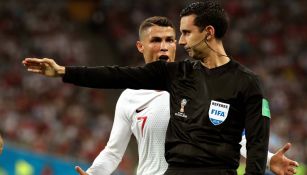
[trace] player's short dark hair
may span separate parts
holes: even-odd
[[[139,38],[141,35],[142,31],[143,31],[150,27],[154,26],[169,27],[173,28],[175,31],[175,28],[172,22],[167,17],[159,16],[152,16],[154,17],[150,17],[144,20],[141,24],[139,28]]]
[[[202,2],[195,2],[190,4],[185,8],[181,11],[180,16],[181,17],[192,15],[196,15],[196,17],[194,21],[194,24],[199,27],[200,31],[204,30],[206,26],[211,25],[214,27],[215,31],[215,37],[219,39],[223,38],[227,30],[228,26],[228,18],[225,11],[224,10],[221,6],[221,4],[215,0],[206,0]]]

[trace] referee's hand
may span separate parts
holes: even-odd
[[[63,76],[65,73],[65,67],[63,66],[58,65],[53,59],[45,58],[39,59],[41,58],[25,58],[22,62],[22,63],[27,69],[27,71],[44,75],[48,77],[56,77]]]
[[[76,165],[75,169],[79,174],[80,175],[89,175],[85,172],[84,171],[81,167],[77,166]]]
[[[285,153],[290,149],[291,145],[290,143],[287,143],[274,154],[271,159],[270,164],[270,169],[274,174],[279,175],[291,175],[296,174],[296,169],[294,169],[300,165],[295,161],[290,159],[285,156]]]

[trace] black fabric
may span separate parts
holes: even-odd
[[[166,175],[237,175],[237,171],[233,169],[223,169],[215,168],[211,169],[207,168],[198,168],[180,167],[169,167],[165,173],[163,174]]]
[[[182,62],[168,63],[160,61],[148,64],[143,67],[137,67],[133,68],[125,67],[98,67],[94,68],[78,67],[67,67],[63,81],[82,86],[98,88],[126,88],[167,90],[170,94],[170,107],[171,117],[167,131],[165,149],[165,157],[169,165],[182,166],[188,166],[209,168],[214,167],[223,167],[229,169],[237,169],[239,165],[240,151],[240,144],[243,130],[245,127],[247,140],[247,159],[246,174],[264,174],[268,148],[270,118],[262,116],[262,100],[264,97],[261,84],[257,76],[249,70],[237,62],[232,60],[225,65],[212,69],[205,68],[200,62],[187,60]],[[218,125],[214,125],[209,118],[209,112],[210,104],[212,100],[228,104],[230,106],[226,120],[222,123]]]

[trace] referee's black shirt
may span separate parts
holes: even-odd
[[[97,88],[125,88],[167,90],[170,94],[170,108],[171,116],[167,131],[165,149],[165,156],[169,166],[198,167],[217,169],[223,168],[230,169],[237,169],[239,165],[240,153],[240,147],[239,142],[241,141],[243,129],[246,128],[247,148],[247,155],[246,174],[264,174],[268,148],[270,118],[265,104],[263,92],[259,81],[256,75],[236,61],[232,60],[226,64],[216,68],[208,69],[201,65],[200,61],[192,61],[187,60],[179,62],[168,63],[160,61],[150,63],[142,67],[109,67],[105,66],[101,67],[66,67],[66,72],[63,78],[64,82],[72,83],[76,85]]]

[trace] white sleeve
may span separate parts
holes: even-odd
[[[240,153],[245,159],[247,156],[246,143],[247,141],[245,135],[244,136],[243,134],[242,139],[240,143],[241,146]]]
[[[114,171],[115,171],[121,160],[129,142],[132,133],[130,128],[132,123],[128,119],[126,114],[126,108],[128,104],[122,94],[118,100],[116,107],[114,120],[109,140],[106,146],[95,159],[93,163],[90,168],[86,172],[90,175],[110,175]]]
[[[268,150],[267,162],[267,166],[270,170],[271,169],[270,164],[271,159],[274,154],[269,151]]]
[[[242,139],[240,143],[241,146],[240,153],[245,159],[247,156],[246,143],[247,141],[245,135],[244,136],[243,134]],[[272,157],[274,154],[269,151],[268,150],[267,160],[267,164],[266,164],[269,169],[270,167],[270,161]]]

